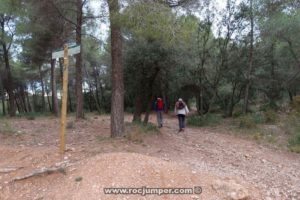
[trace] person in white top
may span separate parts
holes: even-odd
[[[175,109],[174,111],[177,116],[178,116],[179,126],[179,132],[184,131],[185,127],[185,117],[189,112],[189,110],[186,104],[182,99],[183,98],[179,98],[175,105]]]

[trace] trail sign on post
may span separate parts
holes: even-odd
[[[62,155],[65,151],[65,135],[66,123],[67,109],[67,105],[68,85],[68,79],[69,55],[72,55],[80,53],[80,47],[79,45],[68,47],[68,45],[66,43],[64,46],[64,50],[57,51],[52,53],[52,59],[55,59],[63,57],[64,59],[63,78],[63,91],[62,100],[61,119],[60,138],[60,152]]]
[[[69,56],[80,53],[80,45],[72,45],[74,46],[69,46],[68,49],[68,54]],[[64,57],[64,48],[63,50],[59,50],[52,53],[52,59],[60,58]]]

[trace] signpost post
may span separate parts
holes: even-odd
[[[63,57],[64,59],[63,78],[63,88],[62,101],[61,118],[60,137],[60,153],[63,154],[64,154],[65,150],[65,133],[66,125],[67,109],[67,105],[68,85],[68,74],[69,60],[68,56],[80,53],[80,46],[73,46],[69,48],[68,49],[68,44],[65,44],[63,50],[54,52],[52,54],[52,59],[60,58]]]

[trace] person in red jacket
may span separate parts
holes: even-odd
[[[156,102],[155,103],[155,108],[157,115],[157,120],[158,126],[159,128],[163,127],[163,117],[164,103],[162,99],[161,98],[157,98]]]

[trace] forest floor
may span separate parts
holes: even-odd
[[[159,129],[159,133],[144,134],[130,138],[122,138],[114,139],[110,138],[110,117],[105,115],[101,116],[89,115],[87,120],[74,122],[74,118],[70,117],[68,125],[66,143],[66,152],[63,156],[58,153],[59,135],[59,119],[51,117],[40,117],[34,120],[28,120],[24,118],[6,119],[0,119],[1,126],[0,133],[0,199],[5,200],[80,199],[200,199],[208,200],[229,199],[300,200],[300,154],[292,153],[283,148],[276,148],[271,145],[258,142],[252,139],[237,136],[222,126],[203,128],[188,127],[185,132],[178,133],[177,120],[174,116],[166,116],[164,127]],[[110,195],[103,192],[103,187],[187,187],[202,186],[202,194],[170,195]],[[154,114],[150,116],[150,122],[155,123],[156,119]],[[132,132],[139,131],[129,126],[127,131]],[[130,122],[132,117],[128,115],[125,121]]]

